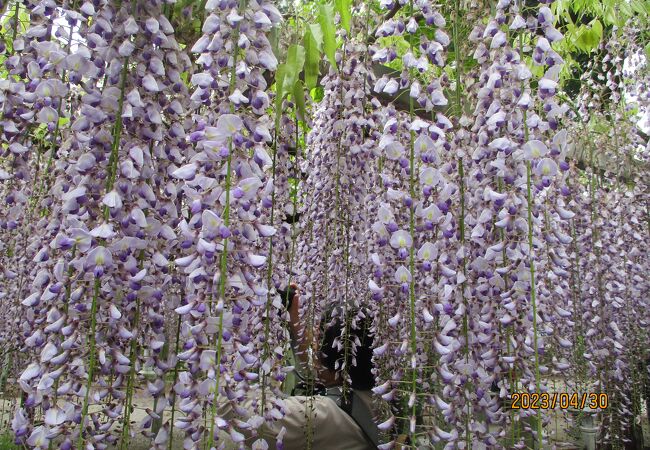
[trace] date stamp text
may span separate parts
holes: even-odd
[[[523,393],[513,393],[511,397],[511,409],[554,409],[558,407],[561,409],[583,409],[587,408],[594,409],[608,409],[608,395],[604,393]]]

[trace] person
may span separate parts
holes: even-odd
[[[274,422],[264,424],[255,438],[247,437],[247,444],[258,438],[265,438],[269,450],[303,450],[309,447],[316,450],[377,450],[378,432],[372,416],[372,388],[375,382],[372,372],[372,338],[366,329],[352,330],[361,343],[356,350],[355,365],[351,365],[351,354],[348,354],[347,366],[352,390],[344,401],[336,388],[341,386],[342,378],[336,367],[336,361],[344,359],[344,352],[334,344],[335,337],[341,334],[342,325],[340,317],[330,321],[327,313],[321,320],[321,326],[314,330],[307,330],[300,316],[300,296],[293,284],[290,289],[281,292],[289,317],[288,325],[299,367],[296,374],[305,382],[306,366],[312,365],[315,369],[313,380],[319,395],[313,395],[308,391],[303,390],[304,395],[292,395],[282,399],[285,413],[283,417]],[[221,417],[229,418],[233,413],[227,402],[220,410]],[[279,436],[283,444],[278,447]]]
[[[340,390],[333,389],[341,386],[343,381],[336,364],[344,359],[344,352],[335,345],[335,338],[341,335],[343,324],[340,316],[332,318],[334,308],[328,308],[321,319],[320,326],[315,330],[306,330],[300,316],[300,297],[296,285],[292,285],[286,292],[281,292],[289,314],[289,328],[293,343],[294,350],[302,368],[297,374],[304,380],[305,368],[310,365],[310,356],[315,370],[315,384],[320,395],[295,395],[286,400],[292,406],[286,418],[291,426],[284,436],[284,448],[306,448],[303,436],[305,414],[302,406],[308,402],[313,411],[312,424],[312,449],[376,449],[377,437],[377,430],[372,418],[372,395],[371,390],[376,383],[372,371],[372,337],[365,325],[349,331],[359,339],[355,357],[356,364],[352,365],[350,352],[346,363],[351,391],[346,399],[342,399]],[[294,413],[294,407],[301,420],[293,422]]]
[[[313,365],[316,371],[316,385],[326,388],[341,385],[340,372],[336,370],[336,363],[344,357],[343,353],[334,344],[336,338],[341,335],[343,325],[340,314],[334,318],[335,305],[326,309],[321,318],[320,325],[316,330],[305,330],[299,314],[300,306],[300,298],[296,290],[296,286],[292,285],[289,289],[280,291],[285,307],[289,313],[289,327],[292,340],[292,345],[299,361],[299,377],[304,379],[307,366]],[[350,360],[346,364],[350,380],[350,386],[353,390],[368,391],[374,387],[375,381],[372,371],[372,337],[368,331],[369,320],[365,319],[362,324],[354,329],[350,329],[351,339],[356,336],[360,344],[356,347],[355,358],[356,364],[352,365]],[[318,343],[322,341],[322,347],[318,348]],[[347,359],[352,359],[350,354]]]

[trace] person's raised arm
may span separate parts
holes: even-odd
[[[303,322],[300,317],[300,299],[297,286],[293,284],[291,286],[296,292],[290,303],[288,308],[289,316],[289,326],[292,337],[296,343],[295,351],[297,352],[296,356],[305,366],[309,366],[309,354],[311,350],[313,355],[319,355],[318,343],[313,329],[305,329]],[[340,380],[337,379],[335,372],[330,370],[322,365],[319,358],[315,357],[312,361],[317,372],[317,380],[326,386],[332,386],[340,384]]]

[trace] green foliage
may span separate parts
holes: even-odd
[[[378,43],[382,46],[389,47],[393,47],[399,56],[402,56],[407,53],[410,49],[410,45],[408,41],[401,35],[396,36],[392,36],[382,37],[378,39]],[[391,61],[385,65],[389,67],[401,72],[403,65],[401,57],[399,57]]]
[[[305,122],[306,113],[305,96],[305,86],[301,80],[296,80],[293,87],[293,94],[296,107],[296,116],[300,121]]]
[[[589,52],[594,49],[597,48],[601,40],[603,33],[603,28],[600,21],[598,19],[594,19],[589,27],[582,26],[579,33],[577,34],[577,38],[572,41],[575,47],[586,52]]]
[[[7,57],[7,55],[13,54],[13,41],[14,37],[22,34],[26,29],[26,24],[29,24],[30,17],[28,13],[22,8],[20,3],[12,2],[6,5],[6,10],[2,16],[0,34],[0,39],[4,40],[6,47],[6,53],[0,56],[0,78],[4,79],[8,77],[8,73],[3,64]],[[16,13],[18,11],[18,22],[15,21]]]
[[[304,73],[304,83],[299,85],[311,90],[317,86],[322,56],[324,54],[333,67],[338,70],[335,57],[338,46],[334,21],[334,3],[318,4],[317,15],[317,23],[308,23],[302,36],[302,46],[291,45],[287,58],[287,66],[284,73],[286,79],[282,90],[285,94],[290,92],[296,94],[298,88],[296,84],[300,74]],[[335,0],[337,10],[340,15],[344,27],[349,30],[351,15],[351,0]],[[302,100],[298,100],[298,108],[304,97],[303,93]]]
[[[317,84],[318,78],[320,71],[320,63],[322,51],[323,39],[323,34],[319,24],[311,24],[306,28],[303,40],[303,44],[305,51],[305,83],[308,89],[314,88]]]
[[[564,34],[564,38],[560,43],[553,45],[561,54],[578,51],[579,52],[589,53],[597,48],[603,36],[603,27],[601,21],[597,18],[593,18],[589,24],[575,23],[572,18],[570,11],[565,10],[563,15],[559,17],[560,24],[556,24]],[[579,20],[584,20],[581,15]]]
[[[338,71],[335,56],[337,48],[336,35],[336,31],[334,23],[334,6],[329,2],[328,4],[320,5],[319,8],[318,20],[323,34],[323,49],[325,54],[333,68]]]
[[[560,84],[572,99],[581,89],[581,78],[586,70],[591,70],[590,78],[597,83],[604,85],[606,78],[604,74],[612,68],[610,64],[597,64],[590,68],[589,61],[602,59],[605,50],[601,43],[608,41],[614,33],[620,34],[626,22],[634,16],[638,17],[647,24],[647,17],[650,12],[650,3],[646,0],[556,0],[551,6],[555,19],[555,27],[564,34],[564,39],[551,45],[565,61],[560,76]],[[640,26],[640,42],[648,42],[644,36],[648,34],[647,27]]]
[[[304,83],[298,78],[303,69],[305,62],[305,50],[303,46],[299,45],[291,45],[288,50],[286,62],[279,65],[276,74],[276,123],[280,118],[283,110],[282,103],[286,95],[293,95],[296,105],[296,113],[299,119],[303,121],[306,114],[304,90]]]
[[[282,95],[286,93],[292,92],[299,75],[303,69],[305,61],[305,50],[303,46],[299,45],[291,45],[288,50],[287,54],[286,67],[282,88],[277,94]]]
[[[324,95],[324,90],[322,86],[315,86],[317,87],[311,89],[310,92],[310,96],[314,102],[318,103],[319,102],[323,99]]]
[[[280,56],[280,48],[279,50],[280,43],[280,39],[281,31],[279,26],[274,26],[270,32],[269,41],[271,45],[274,54],[278,59]]]
[[[558,0],[552,6],[556,19],[557,26],[565,34],[565,38],[559,47],[566,50],[589,53],[596,49],[601,41],[606,37],[612,26],[623,27],[626,21],[635,14],[645,15],[650,14],[650,7],[648,2],[640,0]]]
[[[642,14],[647,13],[648,5],[644,0],[557,0],[553,5],[555,14],[566,18],[568,13],[579,16],[583,15],[600,18],[606,26],[616,25],[620,27],[624,25],[625,21],[635,13]]]
[[[351,12],[352,4],[351,0],[335,0],[336,11],[339,12],[341,20],[341,24],[346,31],[350,34],[350,30]]]

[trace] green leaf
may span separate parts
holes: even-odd
[[[588,5],[591,0],[574,0],[572,6],[572,10],[576,12],[580,12],[580,11],[588,9]]]
[[[321,50],[320,50],[318,42],[310,25],[305,32],[303,40],[303,45],[305,49],[305,84],[310,89],[316,86],[320,69]],[[320,33],[320,44],[322,47],[322,33],[319,25],[315,25],[318,29],[317,32]]]
[[[272,50],[277,59],[280,59],[279,40],[280,42],[280,28],[279,26],[275,26],[271,28],[271,29],[269,37],[269,40],[271,44]]]
[[[597,42],[599,42],[602,37],[603,32],[603,28],[602,25],[599,20],[596,19],[591,26],[592,31],[594,34],[595,39],[596,38]]]
[[[604,21],[608,24],[613,25],[617,25],[618,23],[618,19],[615,8],[608,8],[605,12],[604,17]]]
[[[190,82],[189,83],[190,77],[189,72],[187,71],[185,71],[180,74],[180,77],[182,81],[183,81],[185,85],[189,86]]]
[[[304,86],[301,80],[297,80],[293,87],[293,94],[296,106],[296,115],[298,119],[304,122],[305,121],[306,109],[305,101]]]
[[[323,99],[324,95],[324,90],[322,86],[318,86],[316,87],[311,89],[310,91],[310,95],[313,101],[317,103],[321,101]]]
[[[563,16],[567,6],[565,0],[558,0],[553,3],[551,7],[554,17],[558,17]]]
[[[284,75],[283,88],[283,92],[288,93],[292,91],[295,83],[303,69],[305,61],[305,50],[303,46],[299,45],[291,45],[288,50],[287,54],[286,71]]]
[[[325,5],[319,5],[319,10],[318,19],[323,35],[323,46],[324,52],[330,63],[334,68],[334,69],[338,71],[338,69],[335,58],[336,49],[337,49],[335,25],[334,24],[334,18],[333,5],[329,3]]]
[[[646,58],[649,60],[650,60],[650,41],[645,47]]]
[[[321,28],[320,24],[310,24],[309,26],[309,30],[319,52],[323,52],[323,32]]]
[[[577,48],[585,52],[589,52],[597,47],[602,37],[603,29],[601,22],[596,19],[593,20],[590,28],[582,26],[578,29],[577,36],[573,43]]]
[[[650,14],[650,5],[647,1],[641,0],[632,0],[631,4],[631,8],[637,13],[642,15],[645,14]]]
[[[632,16],[633,15],[633,11],[631,5],[624,1],[619,4],[620,11],[624,18],[626,19]]]
[[[566,18],[566,22],[567,32],[572,32],[574,31],[576,27],[570,16],[567,13]]]
[[[545,66],[535,65],[537,64],[532,64],[532,60],[529,65],[528,64],[529,69],[534,76],[539,79],[543,77],[545,72],[544,67]]]
[[[342,27],[349,33],[350,31],[351,9],[352,5],[350,0],[335,0],[335,6],[340,15]]]

